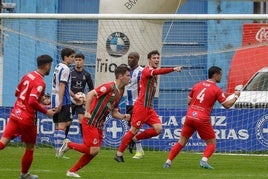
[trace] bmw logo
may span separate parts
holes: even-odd
[[[127,53],[129,49],[130,45],[130,42],[128,38],[124,33],[119,32],[115,32],[108,36],[106,43],[106,49],[108,54],[114,57],[120,57]]]

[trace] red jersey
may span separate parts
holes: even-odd
[[[138,103],[136,104],[142,105],[146,107],[152,107],[153,103],[153,101],[152,103],[156,91],[157,83],[157,75],[162,74],[166,74],[174,71],[173,68],[161,68],[155,69],[149,66],[146,66],[143,70],[141,74],[141,78],[139,83],[140,87],[139,95],[137,100],[135,104]]]
[[[115,83],[116,82],[110,82],[102,85],[94,89],[97,95],[93,100],[89,110],[92,117],[88,120],[88,124],[94,126],[98,128],[103,128],[107,115],[115,108],[119,106],[120,101],[124,93],[120,93]]]
[[[19,120],[23,123],[32,125],[35,124],[36,114],[36,110],[38,110],[44,113],[46,113],[46,109],[42,106],[39,103],[39,102],[41,98],[44,94],[46,86],[42,75],[36,71],[34,71],[29,73],[24,76],[23,77],[18,85],[16,90],[15,95],[17,99],[11,112],[11,117],[13,117]]]
[[[192,90],[190,91],[189,96],[192,99],[186,115],[192,118],[203,119],[210,119],[210,114],[212,109],[214,105],[217,100],[221,103],[223,103],[226,99],[225,95],[224,94],[220,88],[215,84],[217,83],[207,80],[198,83],[194,85]]]

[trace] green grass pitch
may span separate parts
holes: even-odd
[[[237,179],[256,178],[254,179],[268,178],[268,156],[260,155],[234,155],[214,154],[211,158],[209,162],[216,169],[212,170],[203,169],[199,167],[199,161],[202,155],[197,153],[185,152],[180,153],[173,162],[171,168],[167,169],[162,168],[164,163],[169,152],[149,151],[145,151],[145,157],[139,160],[131,158],[133,155],[126,151],[124,157],[126,163],[117,163],[113,158],[115,150],[102,149],[98,156],[90,163],[78,172],[81,178],[90,179],[125,179],[142,179],[146,178],[155,179],[160,179],[164,178],[169,179],[177,178],[192,179],[199,178],[210,179],[220,178],[227,179],[232,178]],[[61,179],[70,178],[65,176],[67,170],[77,161],[81,154],[75,151],[70,151],[65,155],[71,158],[69,159],[56,159],[54,156],[54,150],[51,148],[45,148],[37,147],[35,151],[34,159],[30,172],[38,175],[40,179]],[[21,157],[24,151],[24,147],[14,147],[12,146],[0,151],[0,179],[9,179],[18,178],[20,171],[20,165]]]

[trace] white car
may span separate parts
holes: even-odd
[[[268,108],[268,67],[264,67],[254,74],[243,88],[242,88],[240,96],[236,102],[234,106],[234,108]]]

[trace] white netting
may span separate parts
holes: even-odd
[[[168,150],[172,144],[178,140],[187,107],[186,101],[189,90],[195,82],[207,79],[207,68],[212,65],[220,66],[223,70],[224,75],[222,81],[219,85],[224,91],[231,93],[234,89],[234,85],[245,84],[253,74],[263,66],[268,66],[267,51],[267,24],[252,24],[252,19],[263,19],[267,16],[246,16],[242,15],[222,16],[201,15],[191,16],[153,15],[150,20],[145,14],[137,17],[127,15],[124,20],[119,20],[120,15],[114,16],[115,20],[107,15],[98,17],[87,15],[81,21],[75,14],[69,17],[62,15],[49,20],[49,16],[44,19],[4,19],[1,27],[3,51],[2,106],[12,106],[14,101],[14,90],[22,75],[36,68],[35,60],[38,55],[49,54],[54,58],[54,67],[60,60],[60,50],[65,47],[69,47],[86,55],[86,67],[91,74],[96,85],[114,79],[113,71],[116,66],[127,61],[127,52],[136,51],[141,54],[141,64],[147,65],[146,56],[149,51],[156,49],[161,52],[161,66],[185,65],[183,73],[172,73],[160,77],[159,92],[155,100],[155,107],[163,121],[163,133],[152,140],[143,141],[143,146],[153,150]],[[237,109],[223,110],[217,103],[212,114],[212,119],[218,139],[218,151],[224,152],[237,151],[253,152],[267,150],[268,143],[267,130],[267,109]],[[108,119],[105,130],[105,145],[114,147],[118,145],[126,127],[118,122]],[[50,119],[40,116],[39,138],[37,142],[51,144],[53,139],[53,125]],[[204,144],[196,134],[185,149],[202,151]],[[76,134],[80,133],[76,121],[72,127],[70,134],[71,139],[81,141],[81,136]],[[46,80],[48,93],[51,89],[51,75]],[[2,109],[7,110],[2,118],[6,119],[8,115],[7,107]],[[247,107],[244,103],[251,101],[242,101],[242,107]],[[120,105],[124,111],[124,99]],[[5,124],[2,119],[1,126]]]

